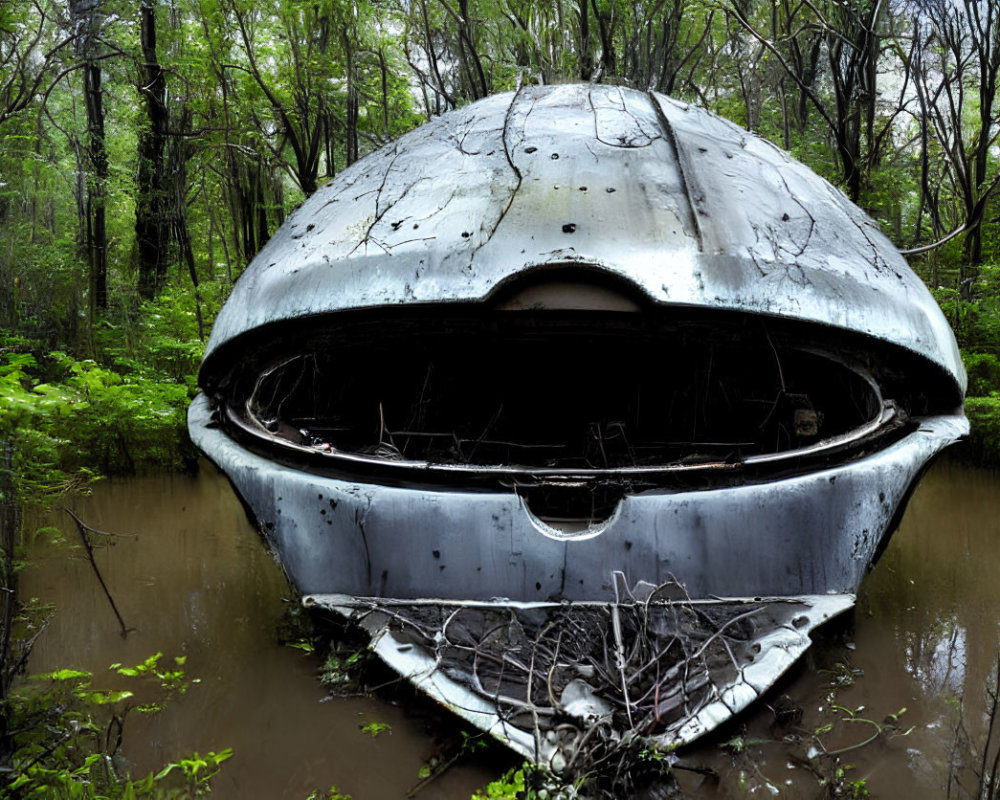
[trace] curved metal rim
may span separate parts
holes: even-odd
[[[883,401],[881,411],[875,418],[847,432],[803,447],[776,453],[751,456],[735,461],[715,461],[692,464],[669,464],[600,469],[595,468],[571,469],[552,467],[522,467],[507,465],[452,464],[411,460],[394,460],[333,449],[326,451],[291,442],[249,422],[227,403],[223,404],[225,420],[243,434],[283,451],[312,458],[324,459],[334,466],[397,471],[401,474],[415,475],[432,471],[438,471],[457,476],[467,475],[531,479],[593,480],[605,478],[670,476],[711,472],[732,472],[744,467],[785,465],[806,458],[835,454],[847,450],[895,427],[901,417],[892,401]]]

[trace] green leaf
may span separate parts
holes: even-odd
[[[80,680],[84,679],[89,680],[92,676],[91,672],[69,669],[61,669],[56,671],[47,673],[40,674],[33,676],[34,679],[41,680],[47,679],[57,681],[61,681]]]

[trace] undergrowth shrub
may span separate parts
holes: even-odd
[[[62,350],[46,351],[39,341],[0,332],[0,439],[13,445],[22,499],[42,501],[60,491],[80,485],[99,475],[133,474],[150,469],[190,469],[197,457],[186,431],[186,408],[196,392],[196,373],[204,351],[191,292],[173,290],[144,305],[139,318],[129,322],[127,335],[107,329],[97,338],[102,361],[77,358]],[[221,292],[202,306],[214,312],[223,300]]]

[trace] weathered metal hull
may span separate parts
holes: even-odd
[[[359,162],[297,209],[241,278],[213,330],[188,423],[194,442],[228,474],[307,603],[337,609],[369,630],[378,654],[426,691],[528,757],[567,769],[597,728],[605,746],[626,746],[638,735],[668,748],[694,739],[759,697],[807,646],[811,630],[852,605],[861,580],[886,542],[920,474],[935,455],[968,431],[961,408],[965,377],[954,338],[929,292],[870,220],[825,182],[777,150],[725,121],[658,95],[596,85],[530,88],[452,112]]]
[[[716,490],[656,492],[625,498],[615,514],[592,531],[567,536],[539,521],[514,492],[464,493],[360,483],[279,465],[237,444],[212,422],[207,400],[201,395],[190,408],[189,423],[194,441],[227,473],[302,594],[305,605],[339,612],[370,632],[373,651],[414,685],[527,758],[560,772],[586,771],[587,751],[579,745],[601,729],[591,743],[629,748],[642,739],[669,752],[713,730],[762,696],[809,646],[811,631],[853,606],[858,585],[894,526],[921,471],[937,453],[966,431],[964,418],[930,418],[905,438],[858,461],[775,481]],[[599,609],[608,621],[622,608],[649,610],[630,596],[630,587],[661,586],[683,580],[683,592],[665,603],[671,613],[713,606],[725,621],[706,628],[695,644],[712,641],[733,620],[759,611],[751,635],[719,640],[713,661],[696,645],[673,657],[675,705],[670,716],[646,700],[644,726],[624,719],[617,685],[572,674],[555,679],[558,695],[540,718],[525,719],[525,706],[530,705],[530,677],[504,689],[486,687],[471,665],[480,660],[464,648],[469,671],[442,669],[442,653],[450,642],[447,623],[460,613],[481,609],[515,620],[526,609],[560,627],[560,615]],[[429,607],[438,613],[436,637],[414,636],[413,613]],[[533,644],[501,638],[502,658],[516,652],[515,666],[534,662]],[[476,649],[499,645],[486,633],[472,643]],[[690,637],[700,618],[683,621],[683,635]],[[636,660],[633,640],[618,644]],[[612,624],[599,634],[614,646]],[[554,667],[545,673],[551,686]]]
[[[964,418],[933,417],[900,441],[860,459],[787,478],[718,489],[649,491],[625,497],[611,517],[579,533],[563,533],[537,518],[515,491],[469,491],[390,486],[353,481],[279,464],[244,447],[211,422],[207,400],[201,395],[188,414],[194,442],[226,472],[278,553],[291,581],[306,595],[334,593],[370,597],[466,600],[603,600],[611,597],[613,573],[621,572],[631,585],[641,581],[657,585],[677,578],[693,598],[854,594],[884,539],[891,530],[915,479],[932,457],[966,431]]]

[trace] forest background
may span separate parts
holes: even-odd
[[[211,322],[241,272],[294,206],[360,157],[439,113],[521,83],[604,82],[660,91],[707,108],[775,142],[838,186],[877,220],[931,288],[956,332],[969,373],[970,458],[1000,463],[1000,107],[1000,6],[989,0],[352,0],[0,0],[0,477],[0,533],[4,587],[14,587],[19,506],[45,502],[96,477],[159,468],[191,468],[197,457],[186,435],[185,416]],[[16,665],[9,631],[18,611],[8,590],[0,633],[0,752],[15,752],[6,740],[4,703]]]

